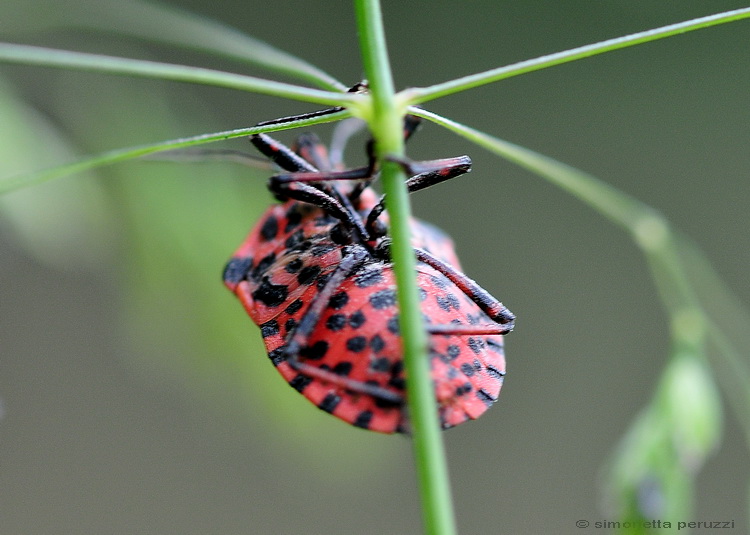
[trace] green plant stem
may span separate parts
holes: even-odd
[[[125,148],[110,151],[62,165],[32,173],[25,173],[0,179],[0,195],[25,187],[42,183],[50,180],[85,171],[165,151],[192,147],[213,142],[248,136],[257,133],[287,129],[340,120],[353,115],[347,109],[342,111],[322,116],[298,120],[294,122],[251,127],[206,134]]]
[[[0,61],[28,65],[34,65],[158,79],[201,84],[271,95],[320,104],[337,106],[345,103],[355,107],[361,98],[352,93],[339,93],[309,88],[238,74],[203,68],[77,52],[8,43],[0,43]]]
[[[646,256],[665,305],[671,315],[676,316],[689,311],[701,316],[697,298],[693,292],[676,254],[675,236],[665,218],[651,207],[584,172],[526,148],[507,142],[427,112],[416,111],[422,116],[436,121],[510,161],[544,178],[578,198],[607,218],[629,232]]]
[[[412,88],[405,90],[399,94],[400,101],[408,105],[417,104],[519,75],[597,55],[677,35],[688,32],[750,17],[750,7],[748,7],[695,19],[604,41],[559,52],[520,62],[423,88]]]
[[[750,449],[750,372],[746,363],[722,332],[720,326],[712,322],[697,296],[679,251],[687,250],[691,256],[687,260],[699,265],[701,277],[708,280],[717,279],[698,250],[673,230],[666,219],[651,207],[584,172],[533,151],[483,133],[422,109],[410,108],[409,112],[431,120],[473,141],[494,153],[544,178],[578,198],[628,232],[644,255],[671,322],[673,345],[696,355],[703,355],[709,338],[717,345],[725,373],[717,375],[724,383],[728,398],[746,437],[746,446]]]
[[[98,0],[94,2],[63,1],[59,2],[36,2],[34,6],[34,16],[29,16],[28,6],[20,2],[13,2],[3,6],[2,21],[4,35],[15,33],[22,35],[61,29],[77,31],[82,28],[190,49],[230,58],[304,80],[324,89],[336,91],[346,91],[347,87],[319,68],[221,22],[167,5],[140,0]]]
[[[394,87],[388,60],[379,2],[375,0],[356,0],[356,9],[364,66],[370,84],[373,103],[369,120],[381,166],[381,177],[386,196],[390,222],[391,250],[397,286],[405,370],[407,381],[407,397],[416,467],[422,503],[423,519],[426,533],[433,535],[449,535],[456,532],[448,472],[439,424],[434,390],[427,354],[427,337],[422,320],[416,281],[416,263],[410,237],[410,208],[404,173],[398,165],[383,159],[387,155],[403,155],[403,121],[404,109],[396,105]]]

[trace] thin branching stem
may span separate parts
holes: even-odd
[[[695,283],[690,277],[679,251],[688,250],[694,264],[701,264],[703,277],[716,278],[702,255],[674,230],[664,216],[653,208],[589,174],[531,150],[494,137],[422,109],[411,108],[410,112],[439,124],[545,179],[578,198],[595,210],[628,232],[644,255],[672,325],[672,339],[674,347],[689,348],[694,355],[703,355],[709,339],[716,344],[721,361],[721,365],[728,373],[719,374],[747,441],[746,445],[750,450],[750,405],[746,404],[750,396],[750,372],[746,361],[739,357],[739,353],[722,331],[722,327],[711,321],[695,291]]]
[[[2,17],[2,29],[5,36],[14,31],[24,35],[52,30],[64,30],[78,32],[82,29],[134,38],[140,41],[147,41],[194,50],[256,66],[299,79],[325,89],[336,91],[346,91],[347,86],[319,68],[303,60],[217,20],[163,3],[150,2],[146,0],[98,0],[94,2],[65,2],[63,7],[57,2],[34,2],[34,16],[29,16],[28,6],[21,2],[4,2]]]
[[[449,535],[455,533],[455,523],[447,465],[440,430],[434,391],[427,354],[427,336],[424,328],[416,279],[416,261],[411,244],[410,227],[410,207],[404,173],[398,165],[382,159],[387,155],[403,155],[403,118],[405,110],[397,105],[386,47],[379,2],[375,0],[356,0],[358,26],[365,70],[370,84],[373,103],[369,122],[382,168],[381,177],[387,199],[392,243],[391,248],[399,302],[401,335],[404,353],[404,364],[407,382],[407,397],[415,460],[421,497],[425,532],[431,535]]]
[[[670,25],[571,49],[520,62],[423,88],[411,88],[399,93],[400,102],[410,105],[422,103],[459,92],[523,74],[601,54],[701,29],[750,17],[750,7],[694,19]]]
[[[336,106],[346,104],[355,107],[360,98],[352,93],[339,93],[310,88],[254,77],[210,69],[163,63],[159,62],[53,49],[44,47],[6,43],[0,43],[0,61],[4,62],[97,72],[103,73],[200,84],[270,95],[326,105]]]
[[[448,535],[456,532],[447,469],[437,418],[434,394],[426,352],[427,336],[423,327],[415,277],[415,262],[409,236],[410,207],[402,169],[382,157],[403,154],[402,119],[407,107],[530,72],[688,32],[750,17],[750,7],[703,17],[528,60],[423,88],[411,88],[395,94],[385,43],[379,1],[355,0],[365,71],[371,85],[371,96],[343,92],[342,84],[313,66],[217,23],[203,21],[186,14],[153,8],[148,25],[124,33],[188,48],[197,35],[206,42],[200,49],[271,68],[300,78],[332,91],[326,91],[210,69],[13,44],[0,42],[0,62],[81,70],[86,71],[201,84],[271,95],[329,106],[346,106],[348,111],[287,125],[282,128],[325,122],[354,115],[368,121],[375,139],[390,216],[394,270],[397,281],[410,417],[426,533]],[[702,263],[702,254],[687,247],[661,214],[640,201],[583,172],[522,147],[504,141],[420,109],[410,108],[410,112],[435,122],[552,182],[575,196],[630,233],[644,255],[671,321],[673,345],[701,359],[708,342],[712,340],[723,360],[725,374],[719,374],[750,446],[750,421],[747,401],[750,397],[750,370],[729,338],[710,317],[691,277],[685,249]],[[81,171],[158,152],[279,129],[281,124],[215,133],[112,151],[45,171],[0,181],[0,193]],[[98,19],[104,29],[117,32],[122,20],[104,11],[69,14],[68,18],[94,28]],[[127,16],[136,21],[150,7],[137,2]],[[159,34],[165,20],[174,21],[163,35]],[[684,351],[673,354],[672,363],[678,360]],[[714,273],[704,267],[703,278]]]
[[[0,179],[0,194],[7,193],[25,187],[42,183],[54,179],[161,152],[198,146],[208,143],[243,137],[258,133],[276,131],[340,120],[352,116],[348,109],[331,114],[298,120],[293,122],[243,128],[182,138],[108,151],[103,153],[51,168],[31,173],[25,173]]]

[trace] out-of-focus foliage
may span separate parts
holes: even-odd
[[[77,177],[67,183],[61,182],[51,184],[46,188],[23,190],[1,197],[2,214],[20,244],[29,249],[37,258],[63,269],[98,269],[113,251],[112,209],[101,183],[89,175]],[[0,114],[3,118],[4,128],[0,130],[0,173],[4,176],[25,172],[41,166],[53,166],[64,160],[74,158],[73,153],[63,134],[42,115],[22,101],[5,83],[0,88]]]
[[[0,517],[9,530],[51,532],[297,532],[303,529],[331,533],[415,532],[416,511],[407,441],[353,430],[316,410],[285,384],[265,357],[259,335],[220,280],[223,264],[270,201],[262,173],[230,164],[138,161],[28,189],[2,198],[0,392],[6,416],[0,423]],[[479,422],[447,434],[460,525],[467,532],[577,532],[576,519],[599,520],[597,475],[625,428],[657,391],[657,410],[642,413],[626,441],[640,441],[653,456],[625,459],[618,475],[629,493],[637,486],[645,499],[632,505],[644,514],[660,493],[684,493],[673,503],[697,503],[696,515],[745,524],[746,460],[736,424],[727,417],[724,443],[712,458],[720,421],[715,393],[701,380],[705,364],[683,360],[660,381],[669,353],[669,329],[639,254],[625,236],[566,196],[429,126],[409,144],[413,158],[434,158],[469,152],[476,164],[470,177],[415,196],[415,211],[454,235],[466,270],[519,315],[518,329],[508,339],[509,375],[499,404]],[[750,298],[745,283],[750,247],[746,230],[747,168],[746,60],[747,24],[737,24],[562,67],[435,102],[432,109],[586,169],[656,207],[701,245],[742,301]],[[297,104],[203,88],[0,65],[9,84],[2,87],[0,175],[45,167],[108,149],[243,126],[309,109]],[[430,83],[561,49],[734,7],[730,2],[641,5],[581,2],[525,4],[489,1],[445,6],[385,2],[384,9],[398,86]],[[304,9],[295,3],[231,2],[222,6],[186,1],[181,5],[221,19],[354,83],[361,74],[349,10]],[[245,70],[222,60],[89,33],[57,30],[23,34],[26,43]],[[697,458],[707,464],[693,492],[685,485]],[[658,466],[663,479],[643,481],[634,467]],[[660,452],[680,450],[680,464],[660,463]],[[730,309],[711,318],[715,323],[736,318]],[[350,152],[354,164],[362,157],[358,139]],[[7,0],[14,10],[29,9],[23,0]],[[57,1],[47,15],[65,7]]]

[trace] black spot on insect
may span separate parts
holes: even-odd
[[[431,277],[431,282],[438,288],[445,289],[447,286],[446,278],[433,275]]]
[[[388,319],[386,326],[388,331],[393,334],[398,335],[400,334],[400,330],[399,319],[398,314]]]
[[[310,252],[313,256],[318,257],[322,256],[331,251],[337,248],[334,244],[320,244],[312,247]]]
[[[389,360],[385,357],[381,357],[373,360],[370,364],[370,369],[374,372],[388,372],[391,365]]]
[[[447,312],[451,311],[451,306],[447,299],[440,295],[436,295],[436,301],[438,305],[439,308]]]
[[[388,385],[393,387],[399,390],[404,390],[405,388],[405,380],[401,377],[393,377],[389,380]]]
[[[467,363],[463,363],[461,366],[461,371],[468,377],[473,376],[475,372],[475,370],[473,366]]]
[[[347,361],[343,361],[338,363],[333,367],[332,372],[338,375],[342,376],[346,376],[350,374],[353,367],[352,363]]]
[[[483,340],[478,338],[470,337],[468,340],[468,344],[472,351],[476,354],[478,354],[482,352],[485,346]]]
[[[351,328],[356,329],[362,326],[366,322],[366,318],[362,311],[357,311],[350,315],[348,322]]]
[[[267,256],[260,260],[253,270],[251,276],[254,280],[258,280],[271,266],[276,260],[276,256],[273,252],[267,255]]]
[[[264,277],[260,285],[252,294],[253,299],[269,307],[276,307],[282,304],[286,300],[288,293],[288,289],[286,285],[276,285],[270,282],[269,277]]]
[[[286,233],[290,232],[293,228],[299,225],[303,217],[301,213],[297,210],[297,206],[293,205],[286,213],[286,218],[287,222],[284,231]]]
[[[317,341],[313,345],[304,347],[300,350],[300,356],[306,359],[313,360],[318,360],[322,359],[325,355],[329,347],[328,342],[324,341]]]
[[[382,291],[377,292],[370,296],[369,301],[372,306],[377,309],[383,309],[395,306],[397,302],[395,290],[391,289],[381,290]]]
[[[471,384],[467,382],[460,386],[455,389],[455,392],[456,396],[462,396],[472,391],[473,388]]]
[[[346,324],[346,319],[345,315],[341,314],[333,314],[327,319],[326,323],[326,327],[330,330],[335,332],[341,330]]]
[[[380,408],[392,408],[401,405],[401,402],[389,398],[375,397],[375,405]],[[376,386],[378,384],[372,383]]]
[[[368,429],[370,425],[371,421],[373,417],[373,413],[370,411],[361,411],[357,416],[353,424],[354,426],[366,429]]]
[[[365,337],[361,336],[357,336],[351,338],[347,340],[346,345],[347,349],[353,352],[358,353],[364,350],[367,345],[367,341]]]
[[[314,224],[317,227],[326,227],[331,225],[337,221],[334,217],[326,214],[316,218],[315,217]]]
[[[289,383],[293,388],[299,392],[302,392],[306,386],[312,382],[312,378],[305,375],[299,374],[293,378]]]
[[[298,248],[300,244],[304,242],[305,239],[304,234],[300,228],[292,234],[286,239],[285,244],[285,249],[292,250]]]
[[[321,269],[319,266],[308,266],[301,270],[297,277],[298,282],[302,285],[308,285],[312,283],[320,273]]]
[[[290,332],[296,327],[297,323],[295,319],[293,318],[288,318],[286,322],[285,323],[285,332],[289,333]]]
[[[260,232],[261,237],[266,241],[272,240],[277,236],[279,228],[277,219],[273,216],[269,216],[265,221],[262,226]]]
[[[505,375],[505,372],[503,372],[491,366],[487,366],[486,369],[486,373],[491,377],[497,380],[502,380]]]
[[[349,230],[345,229],[343,225],[337,224],[332,227],[330,231],[329,236],[331,240],[334,244],[342,245],[351,244],[351,233]]]
[[[278,366],[282,362],[286,361],[287,357],[285,347],[281,347],[274,350],[270,351],[268,355],[274,366]]]
[[[370,269],[363,272],[356,276],[355,281],[355,285],[360,288],[365,288],[370,287],[379,283],[383,281],[383,277],[382,273],[380,269]]]
[[[238,283],[246,278],[248,271],[251,269],[253,261],[251,257],[237,257],[230,259],[225,268],[223,275],[223,280],[229,283]]]
[[[304,265],[303,261],[299,258],[296,258],[286,264],[284,268],[287,273],[293,274],[298,272]]]
[[[311,248],[313,244],[313,242],[309,239],[305,239],[297,244],[294,248],[293,250],[296,252],[304,252]]]
[[[270,337],[279,333],[279,323],[275,320],[270,320],[260,326],[262,338]]]
[[[482,389],[476,391],[476,395],[478,399],[485,403],[486,406],[491,406],[496,400],[496,398],[493,398],[489,393]]]
[[[341,401],[341,397],[333,393],[328,393],[318,406],[321,409],[329,413],[333,412]]]
[[[450,293],[448,293],[447,295],[446,293],[446,298],[451,307],[457,310],[459,310],[461,305],[459,299],[454,294]]]
[[[447,348],[447,355],[449,359],[454,360],[459,356],[461,352],[459,347],[456,345],[451,344]]]
[[[431,360],[432,359],[438,359],[445,363],[449,364],[451,363],[451,359],[446,355],[435,351],[432,351],[430,355]]]
[[[385,347],[385,342],[379,334],[375,334],[371,339],[369,343],[370,348],[376,353],[382,351]]]
[[[334,310],[338,310],[342,308],[347,304],[349,300],[349,295],[345,292],[340,292],[334,295],[333,295],[330,301],[328,306]]]
[[[286,314],[292,315],[296,314],[302,307],[304,303],[301,299],[297,299],[291,303],[285,310]]]
[[[324,273],[319,275],[316,282],[316,286],[318,290],[322,290],[325,287],[328,280],[331,274],[329,273]]]
[[[491,338],[487,338],[486,340],[486,344],[489,349],[497,353],[502,354],[504,353],[504,348],[503,344],[496,341],[495,339]]]

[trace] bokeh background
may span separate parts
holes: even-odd
[[[420,517],[409,439],[357,431],[314,408],[287,386],[265,358],[258,331],[219,280],[224,263],[271,200],[264,188],[266,174],[225,162],[179,163],[138,161],[48,183],[0,199],[0,528],[1,534],[418,533]],[[414,196],[414,211],[454,236],[467,273],[504,301],[518,316],[517,330],[507,339],[508,377],[499,403],[480,420],[445,433],[461,533],[580,533],[575,520],[613,520],[602,507],[602,469],[626,428],[651,396],[669,352],[668,325],[641,255],[625,234],[563,192],[428,124],[408,148],[413,158],[434,158],[469,153],[476,163],[471,175]],[[750,112],[748,106],[750,24],[742,21],[524,76],[431,103],[427,108],[580,167],[659,209],[702,248],[738,298],[750,303],[748,225]],[[305,104],[211,88],[0,64],[0,176],[43,168],[109,149],[238,127],[317,108]],[[741,6],[731,1],[636,2],[550,1],[386,2],[383,6],[397,87],[429,84],[575,46]],[[362,78],[351,3],[173,0],[169,3],[215,18],[307,60],[349,84]],[[5,0],[0,7],[0,39],[274,76],[220,59],[88,31],[44,28],[26,0]],[[695,520],[735,520],[736,532],[747,530],[748,456],[734,418],[727,412],[723,444],[699,474]],[[44,17],[75,2],[34,2]],[[248,142],[238,139],[222,147],[245,150]],[[354,146],[351,163],[362,162],[362,152]],[[26,24],[16,22],[26,8]]]

